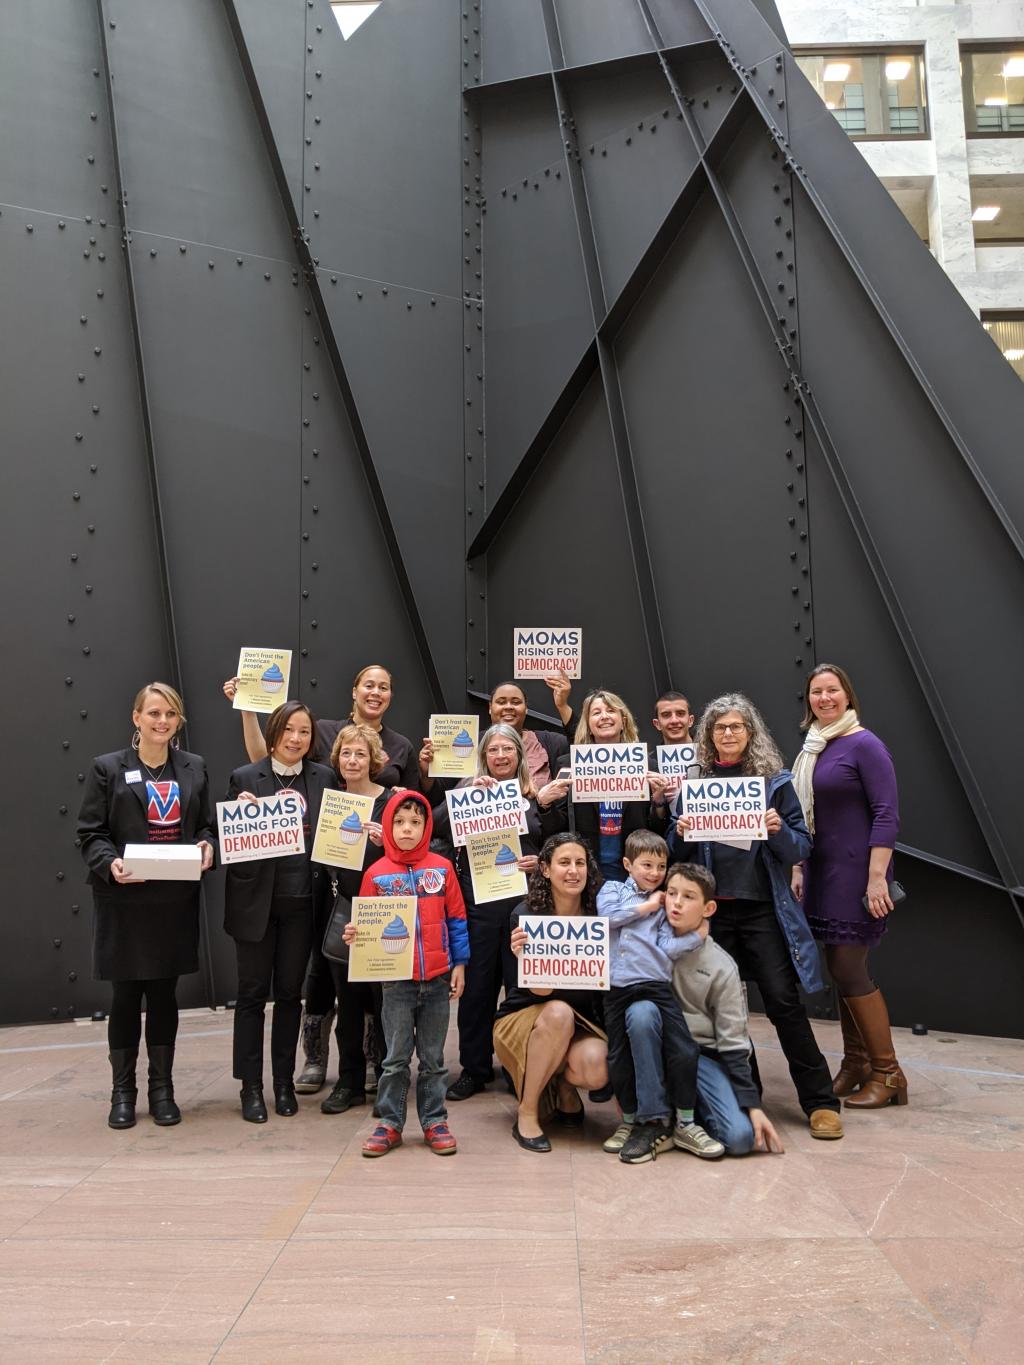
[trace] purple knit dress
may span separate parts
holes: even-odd
[[[872,918],[862,903],[867,888],[870,848],[894,846],[899,828],[897,787],[893,763],[887,748],[873,733],[865,730],[831,740],[817,759],[813,776],[815,833],[812,853],[805,866],[804,910],[814,937],[827,944],[876,944],[881,938],[889,921]]]

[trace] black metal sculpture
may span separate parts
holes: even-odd
[[[815,658],[835,658],[853,671],[873,725],[895,751],[905,807],[901,875],[912,894],[880,966],[896,1021],[1020,1035],[1024,840],[1015,772],[1024,753],[1007,684],[1023,675],[1021,385],[794,65],[772,4],[730,0],[387,0],[347,43],[326,0],[33,1],[0,16],[0,233],[6,569],[13,733],[5,856],[3,1021],[81,1014],[105,1003],[88,979],[88,918],[70,826],[89,756],[125,741],[128,702],[139,682],[161,675],[183,685],[193,746],[220,782],[240,758],[239,729],[218,691],[244,642],[294,646],[300,694],[328,715],[345,708],[355,667],[379,657],[396,671],[398,727],[415,736],[430,708],[460,709],[509,672],[512,625],[549,618],[584,626],[586,682],[615,684],[642,713],[669,683],[695,699],[741,684],[757,697],[785,748],[796,751],[801,679]],[[208,969],[191,1000],[226,999],[233,987],[214,885],[208,897]]]

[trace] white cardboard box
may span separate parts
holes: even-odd
[[[198,845],[184,844],[127,844],[123,857],[125,874],[145,880],[197,881],[201,878],[202,850]]]

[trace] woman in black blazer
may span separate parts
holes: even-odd
[[[139,881],[125,875],[123,853],[128,843],[196,843],[202,848],[202,870],[212,867],[216,837],[212,819],[206,768],[202,757],[178,749],[177,734],[185,720],[180,695],[166,683],[154,682],[141,689],[133,704],[134,737],[130,748],[97,756],[86,781],[77,832],[94,899],[93,978],[112,981],[112,1001],[108,1021],[108,1041],[113,1080],[109,1126],[127,1129],[135,1124],[136,1066],[141,1035],[142,1002],[145,998],[149,1109],[157,1125],[178,1124],[181,1114],[174,1100],[172,1070],[178,1019],[176,992],[178,976],[198,971],[199,881]]]
[[[241,1081],[242,1117],[251,1122],[266,1122],[267,1111],[263,1095],[263,1047],[265,1006],[272,992],[274,1001],[271,1041],[272,1070],[276,1113],[287,1116],[297,1112],[294,1078],[295,1057],[300,1025],[302,985],[313,939],[314,922],[329,892],[329,878],[325,869],[309,861],[324,790],[340,787],[331,769],[306,759],[316,732],[316,720],[305,704],[289,700],[270,714],[266,730],[268,757],[235,770],[230,777],[228,799],[270,796],[287,788],[298,793],[305,804],[303,854],[233,864],[228,867],[225,900],[225,929],[236,941],[239,980],[234,1017],[233,1075]]]

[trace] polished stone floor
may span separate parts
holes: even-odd
[[[707,1163],[674,1151],[645,1166],[628,1167],[599,1149],[615,1120],[612,1106],[590,1107],[583,1131],[556,1135],[548,1157],[523,1153],[511,1140],[512,1101],[499,1087],[451,1108],[461,1153],[443,1161],[420,1144],[414,1122],[408,1146],[370,1163],[358,1151],[372,1120],[367,1108],[329,1119],[307,1098],[298,1116],[257,1127],[241,1122],[230,1067],[230,1015],[197,1011],[183,1016],[176,1074],[183,1124],[158,1130],[142,1112],[137,1128],[120,1134],[105,1127],[109,1078],[102,1024],[75,1023],[0,1031],[0,1360],[7,1362],[463,1362],[849,1362],[1024,1362],[1024,1042],[942,1035],[897,1038],[912,1097],[908,1108],[848,1116],[845,1141],[825,1144],[808,1138],[769,1026],[753,1021],[771,1113],[785,1139],[786,1155]],[[815,1025],[824,1050],[836,1053],[838,1025]]]

